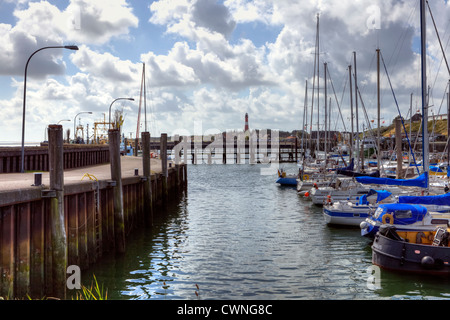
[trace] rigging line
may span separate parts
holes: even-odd
[[[450,76],[450,71],[449,64],[448,64],[444,49],[443,48],[439,34],[437,29],[433,15],[431,11],[430,4],[429,6],[428,0],[426,1],[430,14],[435,30],[440,46],[442,52],[447,68],[449,74]]]
[[[400,38],[396,43],[396,44],[389,58],[388,65],[393,65],[391,70],[395,71],[395,67],[397,64],[399,57],[400,59],[400,54],[401,49],[404,45],[406,38],[406,34],[409,28],[405,27],[399,38]],[[410,21],[412,21],[412,18],[418,7],[418,2],[411,10],[410,14],[407,21],[406,25],[411,25]],[[394,55],[396,55],[396,58],[394,62]]]
[[[394,99],[402,124],[405,134],[407,138],[408,143],[410,150],[412,150],[411,145],[406,128],[404,122],[403,117],[401,117],[401,114],[396,97],[392,85],[389,74],[387,70],[386,64],[385,64],[383,56],[380,49],[380,54],[387,77],[389,83]],[[415,166],[417,170],[418,174],[420,174],[415,158],[415,156],[413,152],[411,152]]]
[[[344,129],[346,132],[347,130],[345,124],[345,122],[342,115],[341,109],[339,103],[337,99],[337,96],[334,87],[330,72],[329,73],[329,68],[327,68],[327,72],[332,88],[335,98],[339,112],[340,115],[343,123]]]

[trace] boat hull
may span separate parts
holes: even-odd
[[[281,177],[277,179],[276,182],[277,183],[281,185],[293,186],[297,186],[297,178],[295,177],[292,178],[288,177]]]
[[[390,238],[378,232],[375,237],[372,247],[372,263],[383,269],[400,272],[405,272],[421,274],[443,275],[450,276],[450,247],[435,246],[423,244],[417,244]]]
[[[369,217],[369,208],[366,210],[363,209],[360,211],[332,210],[325,206],[323,210],[324,219],[327,224],[334,225],[350,226],[359,227],[362,221]]]

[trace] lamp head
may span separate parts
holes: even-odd
[[[78,46],[72,45],[68,45],[70,46],[64,46],[65,49],[75,50],[79,50]]]

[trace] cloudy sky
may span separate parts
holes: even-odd
[[[340,109],[348,131],[350,122],[349,65],[353,67],[354,51],[356,55],[357,80],[361,96],[358,110],[360,127],[367,126],[364,115],[370,120],[376,119],[376,48],[380,48],[402,116],[407,117],[413,93],[413,113],[420,109],[420,22],[419,0],[364,1],[360,0],[137,0],[55,0],[47,1],[3,0],[0,4],[0,107],[2,111],[0,141],[21,141],[24,69],[28,57],[36,50],[46,46],[77,45],[79,50],[46,49],[34,55],[28,68],[26,110],[26,141],[40,141],[44,139],[46,125],[59,122],[73,133],[73,118],[80,112],[90,111],[94,114],[79,114],[76,124],[89,125],[91,135],[95,121],[103,121],[113,100],[120,97],[133,97],[135,102],[118,100],[111,109],[122,108],[125,116],[123,132],[127,137],[136,137],[142,70],[145,62],[147,91],[147,127],[152,136],[180,132],[194,133],[243,129],[245,113],[249,113],[250,128],[261,129],[269,128],[289,131],[302,128],[305,102],[305,86],[308,81],[308,113],[314,108],[313,128],[323,124],[325,98],[324,63],[328,65],[327,102],[331,101],[331,121],[333,129],[343,130]],[[445,98],[449,76],[430,16],[427,11],[428,73],[431,113],[445,113]],[[450,5],[448,0],[432,0],[430,5],[445,52],[450,52]],[[399,114],[382,64],[382,121],[390,122]],[[319,70],[319,99],[312,100],[314,71],[317,13],[320,17]],[[144,131],[144,112],[142,108],[140,131]]]

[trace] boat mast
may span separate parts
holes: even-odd
[[[356,116],[356,120],[357,142],[356,150],[357,154],[358,160],[357,172],[360,172],[361,166],[361,155],[359,143],[359,133],[358,114],[358,91],[357,78],[356,59],[356,52],[353,52],[354,58],[354,71],[355,91],[355,106]]]
[[[349,74],[349,80],[350,98],[351,116],[351,127],[350,146],[350,162],[353,156],[354,131],[353,130],[354,126],[353,121],[353,101],[352,84],[351,69],[352,69],[351,65],[348,66]]]
[[[380,168],[381,155],[380,142],[380,51],[379,47],[376,51],[377,53],[377,168],[380,173]]]
[[[313,118],[314,100],[316,81],[316,76],[318,77],[319,68],[318,49],[319,27],[319,14],[317,14],[316,33],[315,53],[314,54],[314,69],[313,67],[314,73],[313,77],[312,100],[311,114],[310,121],[310,149],[312,149],[312,138]],[[318,145],[319,139],[318,137],[319,131],[318,129],[317,132],[317,143],[316,150],[318,150]],[[317,126],[319,130],[319,120],[318,118],[318,121],[318,125]],[[317,67],[317,75],[316,72],[316,65]],[[318,82],[317,85],[318,87]]]
[[[422,66],[421,74],[422,96],[422,134],[423,156],[423,171],[428,173],[429,169],[429,152],[428,129],[428,102],[427,95],[426,62],[426,31],[425,0],[420,0],[420,11],[421,33],[421,68]],[[429,179],[427,179],[427,190],[429,186]]]
[[[320,117],[319,98],[319,82],[320,78],[319,69],[320,64],[319,49],[319,44],[320,46],[319,39],[319,14],[317,14],[317,31],[316,35],[317,61],[317,73],[316,71],[317,79],[317,141],[316,150],[319,151],[320,141]]]
[[[327,64],[325,61],[324,66],[324,87],[325,107],[324,119],[325,128],[324,126],[325,132],[324,148],[325,156],[325,167],[327,163],[327,149],[328,129],[329,129],[327,126]]]
[[[304,135],[305,131],[307,128],[307,122],[305,125],[305,120],[307,120],[307,94],[308,86],[308,82],[306,79],[305,84],[305,93],[304,108],[303,119],[302,128],[301,145],[303,153],[303,161],[305,158],[305,152],[304,139]]]
[[[450,118],[449,120],[450,114],[450,78],[448,82],[447,102],[447,130],[448,134],[447,145],[447,177],[449,177],[450,159],[450,148],[449,144],[450,132]]]
[[[147,132],[147,128],[146,109],[146,96],[145,77],[145,63],[143,63],[143,67],[141,83],[140,96],[139,106],[138,113],[137,124],[136,135],[136,139],[140,138],[139,137],[140,129],[140,120],[141,110],[142,100],[144,101],[144,106],[145,126],[145,132]],[[142,95],[143,93],[144,95],[144,99],[142,99]]]

